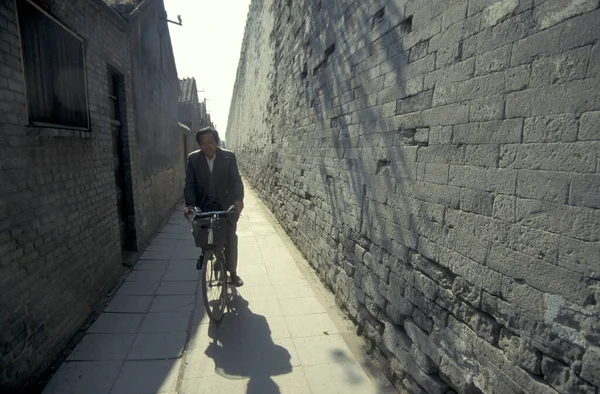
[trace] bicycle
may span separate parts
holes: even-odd
[[[227,286],[228,282],[226,268],[226,263],[223,251],[226,239],[227,223],[226,215],[234,213],[235,206],[233,204],[227,211],[217,211],[203,212],[197,207],[192,208],[190,214],[190,220],[196,246],[202,248],[202,254],[198,260],[202,259],[201,276],[203,292],[203,301],[207,314],[212,321],[216,323],[220,321],[224,314],[226,304]]]

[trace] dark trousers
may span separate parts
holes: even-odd
[[[238,248],[237,225],[238,213],[234,214],[227,215],[227,235],[224,253],[226,261],[227,270],[232,274],[237,274]],[[202,211],[219,211],[224,210],[218,202],[213,202],[202,207]]]

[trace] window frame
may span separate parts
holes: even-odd
[[[91,132],[91,119],[88,84],[86,50],[87,48],[85,40],[58,19],[31,0],[14,0],[17,27],[20,49],[23,80],[25,87],[25,102],[28,119],[28,126],[33,127],[57,129]],[[84,82],[85,110],[87,125],[86,127],[81,127],[62,124],[58,124],[36,121],[32,119],[30,108],[28,81],[26,72],[25,59],[19,11],[17,3],[20,1],[25,2],[40,12],[51,21],[55,23],[67,33],[80,42],[82,55],[83,64],[82,69]]]

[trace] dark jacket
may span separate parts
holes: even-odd
[[[227,209],[237,201],[243,201],[244,195],[244,188],[237,164],[236,158],[234,153],[225,149],[217,148],[213,170],[213,174],[215,182],[215,188],[217,200],[223,209]],[[186,169],[186,176],[184,190],[184,197],[186,206],[194,206],[201,207],[206,197],[210,172],[206,157],[199,149],[189,154]]]

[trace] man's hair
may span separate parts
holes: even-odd
[[[218,146],[220,140],[219,135],[217,131],[211,127],[206,127],[197,131],[196,136],[197,143],[200,144],[202,136],[212,134]]]

